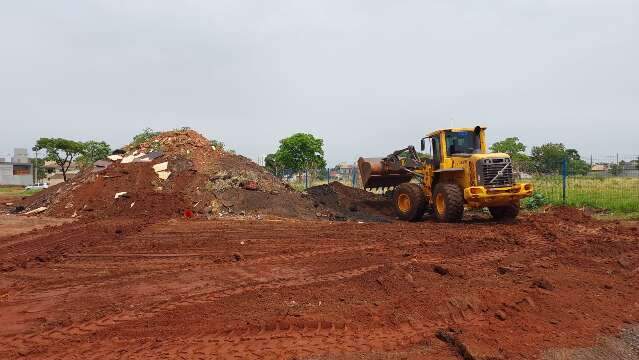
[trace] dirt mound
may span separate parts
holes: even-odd
[[[251,215],[267,215],[304,218],[316,218],[316,210],[312,200],[293,190],[287,185],[247,158],[212,147],[206,138],[192,130],[165,132],[136,147],[129,145],[125,154],[110,157],[109,162],[103,159],[68,182],[52,187],[22,202],[26,212],[40,208],[47,208],[42,213],[50,216],[88,218],[107,218],[116,216],[161,218],[188,215],[211,217],[218,217],[230,214]]]
[[[375,194],[364,190],[346,186],[338,182],[333,182],[329,184],[317,186],[307,189],[307,193],[322,207],[333,213],[334,218],[353,219],[368,221],[388,221],[394,219],[394,215],[392,203],[387,196]]]

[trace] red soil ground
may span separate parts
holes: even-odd
[[[538,359],[549,349],[592,345],[600,336],[617,335],[621,329],[639,323],[639,231],[635,225],[595,221],[574,210],[557,208],[546,214],[524,215],[514,224],[499,224],[485,219],[459,224],[440,224],[432,222],[376,224],[367,223],[287,220],[208,220],[164,219],[148,225],[148,218],[114,218],[74,223],[20,235],[0,237],[0,359],[204,358],[343,359],[460,359],[463,347],[473,359]],[[457,349],[435,336],[439,332],[441,338],[454,337]]]

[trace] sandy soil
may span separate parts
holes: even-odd
[[[464,351],[474,359],[537,359],[548,349],[592,346],[601,336],[613,336],[639,320],[639,231],[636,226],[594,221],[574,210],[562,209],[543,214],[522,216],[516,224],[500,224],[486,220],[460,224],[440,224],[432,222],[379,224],[344,222],[280,220],[166,220],[148,225],[145,219],[106,219],[0,238],[0,359],[67,359],[229,358],[242,359],[461,359]]]

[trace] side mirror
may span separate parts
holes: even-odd
[[[421,150],[422,152],[425,151],[426,145],[425,138],[422,138],[421,141]]]
[[[474,134],[477,136],[479,136],[481,132],[482,128],[480,126],[476,126],[474,129]]]

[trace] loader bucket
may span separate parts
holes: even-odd
[[[389,169],[384,163],[382,158],[366,158],[360,157],[358,160],[358,166],[363,186],[365,189],[382,188],[394,187],[400,184],[408,182],[413,178],[413,175],[401,169]]]

